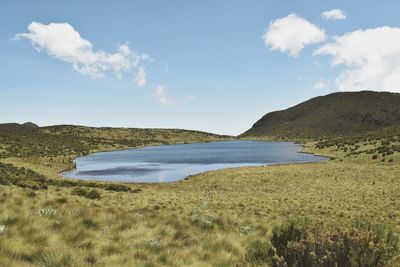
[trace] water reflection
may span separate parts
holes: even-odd
[[[302,150],[299,145],[289,142],[242,141],[228,141],[224,142],[219,142],[173,145],[158,146],[117,151],[96,153],[76,159],[76,170],[63,173],[65,177],[82,179],[87,180],[101,180],[131,182],[170,182],[180,180],[190,175],[206,171],[234,167],[265,165],[281,163],[312,162],[322,160],[326,158],[303,153],[297,153]]]

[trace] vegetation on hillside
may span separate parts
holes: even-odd
[[[253,125],[251,129],[242,134],[243,137],[262,137],[267,136],[275,138],[290,139],[313,139],[323,137],[331,137],[355,135],[364,135],[368,132],[395,126],[400,126],[400,94],[396,93],[382,92],[363,91],[361,92],[340,92],[314,98],[285,110],[272,112],[265,115]]]
[[[131,148],[153,145],[224,140],[233,137],[223,136],[196,131],[191,131],[175,129],[153,129],[119,128],[101,128],[67,125],[63,125],[38,128],[31,125],[9,124],[0,124],[0,159],[5,163],[9,163],[19,167],[26,167],[34,170],[45,176],[52,178],[59,178],[57,174],[64,170],[73,168],[73,159],[79,156],[85,155],[93,152],[111,150]]]
[[[66,125],[62,125],[37,128],[24,125],[14,124],[0,124],[0,145],[1,157],[37,157],[44,156],[48,157],[55,156],[77,156],[100,150],[104,150],[140,147],[146,145],[165,144],[189,142],[197,142],[221,140],[229,136],[222,136],[196,131],[191,131],[175,129],[152,129],[118,128],[101,128]]]
[[[389,266],[399,266],[400,260],[398,237],[400,229],[400,187],[398,176],[400,169],[399,133],[395,128],[368,135],[318,139],[304,144],[306,152],[330,156],[332,160],[317,163],[280,165],[229,169],[203,173],[175,183],[153,184],[94,183],[60,178],[57,173],[63,168],[70,167],[73,157],[94,151],[139,146],[147,144],[221,140],[225,137],[175,130],[139,130],[64,126],[28,129],[15,126],[0,130],[0,250],[0,266]]]

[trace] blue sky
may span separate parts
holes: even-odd
[[[286,108],[313,97],[338,91],[379,90],[400,92],[396,82],[400,80],[400,58],[399,17],[400,3],[396,1],[296,1],[292,0],[260,1],[28,1],[6,1],[0,2],[0,122],[34,122],[40,125],[73,124],[96,126],[175,128],[193,129],[225,134],[238,134],[246,130],[265,113]],[[333,13],[323,16],[322,12],[340,9],[341,14]],[[71,44],[80,51],[70,49]]]

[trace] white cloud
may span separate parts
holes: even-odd
[[[127,43],[120,45],[117,52],[111,53],[100,50],[95,51],[91,42],[81,37],[80,33],[75,30],[69,23],[56,23],[44,24],[37,22],[31,22],[28,27],[28,32],[15,35],[15,39],[26,39],[30,41],[38,51],[44,50],[51,56],[58,59],[72,64],[74,69],[80,73],[95,78],[103,77],[107,71],[112,71],[120,80],[122,76],[122,72],[131,70],[137,68],[141,61],[150,58],[145,54],[139,54],[131,50]]]
[[[271,50],[276,50],[284,53],[288,53],[290,57],[297,57],[303,48],[307,45],[323,42],[326,39],[325,30],[311,23],[305,19],[294,14],[291,14],[286,17],[281,18],[271,22],[263,37],[266,45],[270,47]]]
[[[319,90],[324,89],[329,85],[329,81],[322,79],[320,79],[320,80],[315,83],[314,82],[313,89],[315,90]]]
[[[137,85],[141,87],[142,86],[146,84],[147,80],[147,74],[144,68],[143,67],[139,67],[137,71],[136,76],[134,81],[136,84]]]
[[[165,87],[161,85],[160,85],[156,87],[155,92],[155,96],[158,102],[164,105],[170,106],[175,104],[175,101],[167,97],[167,93]]]
[[[184,104],[196,101],[198,99],[197,98],[191,95],[186,96],[177,100],[171,99],[171,98],[167,96],[167,91],[164,86],[160,85],[155,88],[155,97],[159,103],[160,103],[167,106],[178,105]]]
[[[339,9],[332,9],[334,10],[329,10],[324,12],[321,14],[324,19],[329,20],[342,20],[346,19],[346,16],[343,10]]]
[[[388,27],[380,27],[371,29],[353,31],[340,36],[334,37],[333,41],[322,46],[314,52],[314,55],[328,55],[332,56],[332,66],[341,65],[346,67],[337,78],[335,82],[340,91],[357,91],[362,90],[389,91],[400,92],[400,28]]]

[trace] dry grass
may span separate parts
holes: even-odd
[[[400,169],[398,152],[392,155],[394,162],[372,160],[368,155],[348,156],[334,147],[316,150],[313,143],[308,143],[306,150],[336,157],[336,160],[307,164],[290,164],[261,167],[237,168],[203,173],[175,183],[134,185],[142,190],[138,193],[114,192],[97,189],[102,198],[93,200],[72,193],[73,188],[51,187],[47,190],[34,191],[13,186],[0,186],[0,224],[6,227],[0,234],[0,266],[162,266],[234,266],[242,260],[248,247],[253,243],[270,235],[273,226],[289,220],[310,220],[329,225],[349,225],[356,219],[386,224],[400,231],[400,188],[399,177]],[[56,176],[55,170],[27,160],[8,158],[8,162],[31,167],[39,172]],[[397,267],[400,262],[395,258],[393,265]]]

